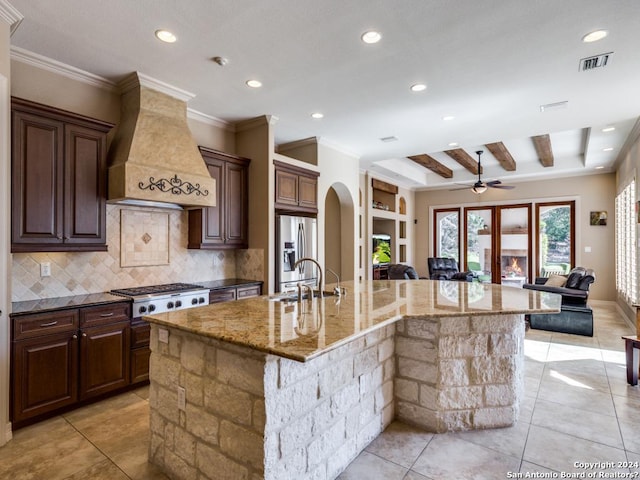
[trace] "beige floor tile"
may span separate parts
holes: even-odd
[[[600,391],[587,388],[582,385],[571,385],[565,382],[555,380],[543,379],[539,392],[538,399],[540,399],[572,407],[578,409],[606,415],[615,416],[615,411],[610,393]]]
[[[530,424],[525,422],[519,421],[514,426],[505,428],[462,432],[450,434],[453,438],[458,438],[493,450],[502,454],[511,456],[520,459],[523,454],[529,430]]]
[[[549,469],[529,462],[523,461],[520,469],[520,473],[541,474],[545,474],[549,475],[547,478],[553,478],[552,474],[559,473]],[[528,478],[536,478],[535,476],[531,476]],[[546,477],[538,477],[540,478],[544,478]]]
[[[343,473],[338,476],[338,480],[402,480],[407,472],[407,469],[398,465],[388,461],[368,452],[364,451],[351,463]]]
[[[122,472],[115,464],[108,460],[104,460],[85,469],[79,471],[72,475],[65,478],[65,480],[85,480],[89,479],[94,480],[129,480],[129,477]]]
[[[555,403],[540,400],[536,403],[532,420],[532,424],[574,436],[580,438],[622,449],[623,445],[618,420],[615,416],[603,415],[597,413],[584,411]]]
[[[506,477],[507,472],[517,472],[520,465],[520,458],[505,455],[495,451],[448,434],[435,436],[413,466],[412,470],[430,478],[437,479],[493,480]]]
[[[409,471],[406,475],[403,480],[432,480],[425,476],[413,471]]]
[[[584,470],[576,468],[574,464],[581,461],[598,462],[611,462],[626,461],[625,451],[601,444],[582,439],[532,424],[525,449],[523,460],[560,472],[579,472]]]
[[[367,452],[371,453],[402,466],[409,468],[415,461],[422,452],[434,435],[414,427],[409,426],[399,422],[394,422],[366,448]]]

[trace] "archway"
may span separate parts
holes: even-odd
[[[354,225],[354,203],[348,188],[343,183],[335,183],[329,188],[325,197],[325,225],[324,234],[325,270],[330,269],[337,273],[341,280],[354,280],[356,271],[355,254],[356,235]],[[327,282],[333,283],[336,279],[330,274],[325,276]]]

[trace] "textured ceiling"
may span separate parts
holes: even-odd
[[[267,114],[279,117],[275,127],[276,144],[316,137],[358,156],[362,168],[378,172],[401,184],[418,188],[443,188],[474,180],[475,176],[444,153],[453,141],[470,154],[483,148],[484,179],[500,178],[505,184],[547,175],[560,176],[593,173],[598,165],[610,170],[640,114],[640,55],[640,3],[636,0],[437,1],[423,0],[280,0],[272,2],[261,0],[135,0],[8,0],[25,17],[11,39],[12,45],[116,82],[134,70],[197,95],[189,104],[192,109],[231,122]],[[554,167],[543,168],[530,137],[549,133],[554,155]],[[516,161],[516,171],[506,172],[483,145],[502,141]],[[405,157],[426,153],[453,171],[453,178],[445,179]],[[586,71],[579,70],[580,58],[613,51],[605,68]],[[167,46],[152,35],[160,27],[175,32],[179,42]],[[376,45],[364,45],[359,36],[368,29],[380,30],[384,38]],[[589,45],[580,41],[583,35],[596,29],[607,29],[609,37]],[[567,101],[567,107],[542,113],[539,105]],[[259,78],[264,87],[253,90],[244,85],[249,78]],[[412,93],[408,86],[420,82],[429,85],[425,92]],[[217,55],[230,59],[224,68],[210,60]],[[315,121],[309,115],[319,110],[325,118]],[[616,131],[604,135],[602,127],[616,125]],[[381,142],[382,137],[397,136],[397,142]],[[442,121],[444,115],[456,116],[453,121]],[[606,153],[601,150],[609,145],[615,149]]]

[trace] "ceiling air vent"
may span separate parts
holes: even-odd
[[[579,69],[581,71],[593,70],[593,69],[605,67],[608,63],[613,52],[609,52],[607,53],[601,54],[594,56],[581,59]]]

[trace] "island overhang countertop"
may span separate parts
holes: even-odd
[[[302,362],[308,361],[377,329],[402,319],[417,317],[423,318],[436,317],[443,319],[465,316],[483,316],[540,313],[556,313],[560,311],[561,299],[559,295],[507,286],[469,282],[421,280],[375,280],[356,282],[343,282],[340,286],[346,289],[346,294],[300,301],[284,301],[268,296],[255,297],[235,302],[228,302],[143,317],[150,322]],[[325,291],[332,291],[331,284]]]

